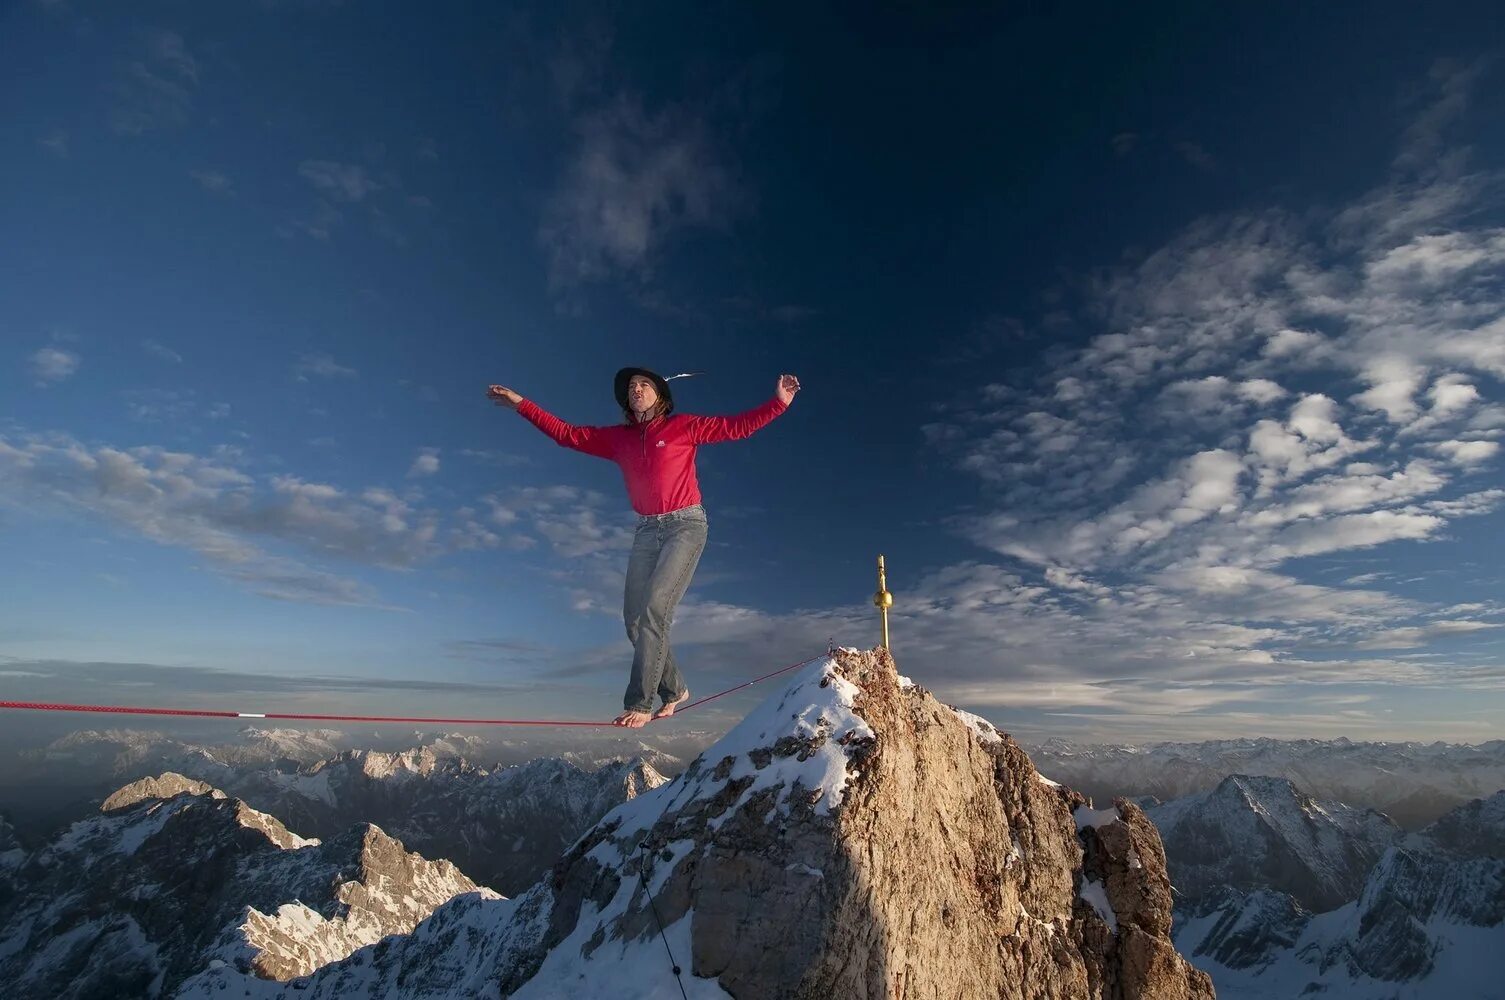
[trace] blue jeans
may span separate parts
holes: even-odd
[[[670,648],[669,635],[675,610],[685,593],[706,544],[709,525],[703,507],[698,504],[664,514],[639,516],[625,581],[624,618],[627,634],[635,649],[630,679],[623,700],[627,711],[651,712],[654,692],[666,703],[681,698],[687,690]]]

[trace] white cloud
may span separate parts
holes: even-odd
[[[1333,552],[1366,548],[1392,541],[1424,539],[1440,530],[1446,523],[1440,516],[1398,511],[1380,510],[1365,513],[1336,516],[1319,521],[1302,521],[1279,531],[1271,538],[1271,548],[1266,558],[1273,562]]]
[[[1474,466],[1484,463],[1498,454],[1499,446],[1498,442],[1482,440],[1447,440],[1436,443],[1434,447],[1451,461],[1462,466]]]
[[[1195,412],[1214,411],[1228,404],[1233,386],[1225,376],[1212,375],[1197,379],[1185,379],[1171,383],[1163,392],[1173,406]]]
[[[1432,285],[1452,284],[1469,271],[1482,266],[1496,266],[1505,261],[1505,234],[1500,231],[1488,231],[1480,233],[1458,232],[1418,235],[1409,242],[1386,251],[1379,258],[1366,263],[1365,271],[1369,281],[1385,284],[1399,284],[1414,282]]]
[[[322,160],[306,160],[299,165],[299,173],[324,195],[336,201],[351,203],[360,202],[372,193],[383,189],[384,185],[372,178],[362,166]]]
[[[540,536],[549,541],[558,554],[570,558],[608,553],[621,554],[630,548],[633,532],[626,515],[618,512],[619,505],[609,503],[601,493],[569,486],[525,487],[490,497],[493,523],[510,524],[515,519],[522,519]]]
[[[1355,648],[1365,650],[1404,649],[1419,648],[1429,645],[1438,638],[1467,634],[1503,627],[1499,624],[1474,620],[1440,620],[1420,626],[1376,630],[1355,644]]]
[[[70,377],[76,372],[80,364],[80,357],[77,353],[49,347],[37,350],[28,359],[34,377],[38,385],[49,385]]]
[[[131,419],[143,422],[167,422],[178,425],[188,422],[201,411],[196,391],[189,389],[132,389],[121,391],[121,398]]]
[[[1440,377],[1433,385],[1428,394],[1433,403],[1431,413],[1438,416],[1452,415],[1466,409],[1479,401],[1481,397],[1476,387],[1468,382],[1464,376],[1454,375]]]
[[[118,134],[138,135],[151,131],[180,127],[187,122],[191,109],[193,92],[199,81],[199,63],[188,50],[182,37],[173,31],[155,30],[143,34],[136,43],[133,57],[121,69],[111,87],[114,103],[110,117],[111,128]]]
[[[1243,525],[1252,528],[1272,527],[1296,521],[1319,519],[1334,513],[1351,512],[1412,499],[1441,490],[1448,482],[1430,463],[1419,459],[1411,461],[1406,468],[1387,475],[1364,466],[1352,467],[1344,473],[1324,476],[1287,491],[1280,501],[1272,501],[1242,520]]]
[[[1272,208],[1198,220],[1156,251],[1094,275],[1077,323],[1101,328],[1084,346],[1007,377],[985,372],[923,429],[928,446],[980,481],[983,497],[947,522],[968,540],[1012,559],[1013,580],[973,568],[955,579],[934,573],[929,606],[906,593],[904,611],[924,620],[932,608],[955,613],[957,622],[928,621],[946,654],[944,676],[970,697],[1026,700],[1084,711],[1082,726],[1134,717],[1181,729],[1191,724],[1178,711],[1247,722],[1266,710],[1233,711],[1255,685],[1466,683],[1478,689],[1505,688],[1505,672],[1463,672],[1445,655],[1428,662],[1358,655],[1383,643],[1453,641],[1490,634],[1472,626],[1431,627],[1428,604],[1383,591],[1412,579],[1406,545],[1438,544],[1456,519],[1500,509],[1505,490],[1459,493],[1465,475],[1491,466],[1505,437],[1505,231],[1477,226],[1484,194],[1503,178],[1466,172],[1458,156],[1406,159],[1406,172],[1426,162],[1426,176],[1396,174],[1350,206],[1299,217]],[[1173,683],[1177,692],[1157,708],[1153,696]],[[1004,684],[986,677],[984,663],[1006,674]],[[1323,570],[1344,584],[1317,583]],[[978,668],[950,664],[976,656]]]
[[[59,130],[54,130],[47,135],[37,140],[39,146],[47,150],[51,154],[60,158],[67,158],[69,154],[69,138],[66,132]]]
[[[195,169],[189,171],[190,176],[202,187],[209,192],[217,194],[231,194],[234,186],[233,182],[229,176],[220,171],[207,169]]]
[[[1353,402],[1369,409],[1382,411],[1391,422],[1397,424],[1407,424],[1417,415],[1418,409],[1413,398],[1420,388],[1425,372],[1423,368],[1399,356],[1379,357],[1366,364],[1360,375],[1371,384],[1371,388],[1353,397]]]
[[[1314,359],[1324,353],[1325,341],[1321,335],[1315,333],[1286,328],[1282,328],[1270,335],[1263,346],[1262,353],[1269,358],[1289,358]]]
[[[1239,382],[1236,387],[1237,394],[1243,399],[1260,404],[1267,404],[1283,398],[1287,393],[1278,383],[1260,377]]]
[[[148,339],[141,342],[142,348],[151,354],[163,360],[176,364],[180,363],[184,360],[179,353],[155,340]]]
[[[579,142],[563,178],[545,210],[538,237],[548,257],[551,287],[562,289],[624,273],[641,276],[649,271],[658,250],[672,237],[691,229],[724,226],[741,203],[737,187],[716,151],[703,121],[671,109],[649,114],[637,100],[621,97],[577,120]]]
[[[357,370],[337,364],[330,355],[321,353],[305,353],[300,356],[293,369],[294,378],[299,381],[308,381],[310,376],[329,378],[352,378],[358,375]]]
[[[32,512],[91,517],[164,545],[189,549],[204,556],[215,571],[271,596],[328,603],[377,603],[363,583],[310,566],[268,546],[289,546],[321,559],[333,557],[373,566],[404,570],[444,552],[439,536],[440,515],[379,488],[350,493],[331,485],[283,475],[260,481],[235,465],[229,452],[223,460],[152,446],[123,449],[85,444],[64,434],[0,439],[0,498]]]
[[[1334,468],[1354,455],[1375,447],[1373,442],[1351,440],[1339,425],[1337,404],[1325,395],[1315,393],[1304,396],[1292,406],[1284,423],[1266,419],[1258,421],[1248,434],[1248,459],[1258,478],[1260,496],[1268,496],[1281,487],[1300,480],[1314,472]]]
[[[440,468],[439,448],[423,448],[415,458],[408,472],[408,478],[414,478],[432,476],[438,472]]]

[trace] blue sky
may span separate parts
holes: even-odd
[[[1108,740],[1256,735],[1483,741],[1505,726],[1502,439],[1505,434],[1505,152],[1499,34],[1485,4],[1338,12],[1168,10],[1157,23],[1121,10],[1066,15],[808,10],[776,17],[738,5],[497,8],[288,2],[119,4],[15,2],[0,17],[0,689],[6,697],[235,708],[604,717],[618,705],[629,656],[618,607],[632,519],[614,467],[559,448],[481,394],[500,381],[575,423],[614,422],[610,375],[624,364],[707,374],[674,384],[682,412],[733,413],[768,399],[781,371],[805,386],[789,413],[750,440],[701,450],[711,542],[675,628],[692,689],[704,693],[838,644],[873,644],[873,557],[889,557],[895,653],[907,675],[1017,734]]]

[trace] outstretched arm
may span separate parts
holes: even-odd
[[[784,412],[800,389],[798,379],[792,375],[782,375],[777,383],[775,397],[755,408],[733,416],[688,416],[690,438],[696,444],[709,444],[746,438]]]
[[[611,446],[604,427],[572,425],[550,414],[536,404],[504,386],[493,385],[488,388],[487,395],[498,405],[514,409],[560,445],[598,457],[611,458]]]

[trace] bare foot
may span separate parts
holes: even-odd
[[[657,711],[652,716],[653,719],[660,719],[672,716],[678,706],[688,700],[690,694],[687,688],[686,691],[678,698],[671,702],[667,702]]]
[[[613,725],[631,728],[640,728],[646,725],[650,720],[650,715],[645,712],[630,711],[625,711],[613,720]]]

